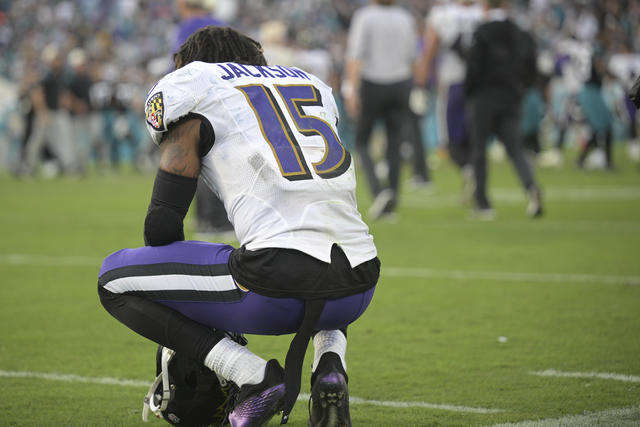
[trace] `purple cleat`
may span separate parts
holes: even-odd
[[[276,414],[282,410],[283,400],[285,392],[284,379],[284,370],[276,359],[272,359],[267,362],[264,380],[258,384],[245,385],[241,387],[238,393],[236,403],[232,411],[229,415],[229,422],[232,427],[254,427],[263,426]]]
[[[308,425],[311,427],[350,427],[351,423],[349,409],[349,400],[347,383],[348,378],[339,358],[334,352],[328,352],[322,356],[316,370],[312,376],[311,401],[312,402]]]

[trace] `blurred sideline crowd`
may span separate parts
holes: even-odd
[[[251,35],[263,44],[268,62],[296,66],[312,72],[331,85],[339,103],[345,64],[345,53],[351,18],[356,10],[368,3],[364,0],[274,0],[255,2],[244,0],[105,0],[98,2],[87,0],[4,0],[0,6],[0,170],[8,170],[17,176],[83,174],[90,168],[108,170],[129,162],[141,170],[153,166],[154,149],[144,127],[143,104],[147,92],[159,78],[171,70],[176,31],[181,20],[180,2],[196,2],[223,23]],[[615,143],[627,143],[627,153],[635,162],[640,160],[635,109],[629,103],[625,94],[640,70],[640,0],[510,0],[509,13],[520,26],[532,34],[536,42],[538,77],[523,101],[521,128],[524,140],[540,165],[559,166],[564,162],[568,147],[581,147],[600,129],[606,129]],[[419,113],[423,145],[432,156],[446,157],[446,146],[442,144],[442,132],[437,120],[438,72],[429,75],[426,110]],[[431,9],[455,0],[398,0],[396,4],[407,9],[415,18],[419,32],[424,34]],[[592,112],[582,101],[586,85],[595,83],[596,90],[586,95],[601,99],[603,110]],[[347,146],[353,146],[353,123],[344,112],[341,136]],[[600,150],[595,149],[583,167],[605,167]],[[418,37],[415,48],[419,57],[423,39]],[[411,148],[401,151],[410,158]]]

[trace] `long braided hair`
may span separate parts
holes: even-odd
[[[255,40],[229,27],[208,26],[200,29],[189,37],[173,57],[177,69],[193,61],[200,61],[209,63],[232,62],[250,65],[268,65],[264,57],[261,44]]]

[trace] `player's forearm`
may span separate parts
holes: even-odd
[[[153,246],[165,245],[177,241],[184,240],[183,220],[193,199],[196,191],[201,159],[199,154],[200,126],[200,120],[194,119],[180,121],[167,131],[160,144],[160,166],[155,180],[150,203],[144,223],[144,238],[145,244]]]
[[[197,186],[197,179],[173,174],[159,169],[155,180],[150,203],[144,223],[144,243],[151,246],[160,246],[183,240],[184,236],[183,221],[195,194]]]
[[[345,77],[341,88],[341,92],[344,97],[349,97],[353,96],[357,94],[359,90],[361,78],[361,70],[362,62],[357,59],[351,58],[347,60],[345,67]]]
[[[438,44],[438,39],[434,30],[428,29],[424,37],[424,45],[423,52],[416,63],[414,78],[414,84],[417,86],[422,87],[426,85],[431,75],[431,70]]]

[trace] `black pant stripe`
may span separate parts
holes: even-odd
[[[218,291],[175,290],[134,291],[125,292],[126,295],[137,295],[149,300],[191,301],[198,302],[231,302],[240,300],[243,293],[239,288],[234,290]]]

